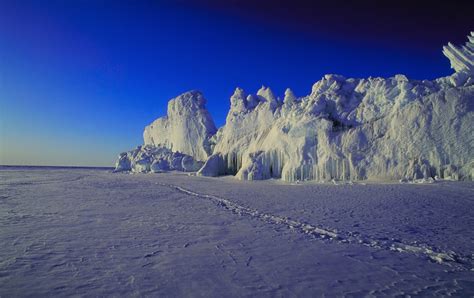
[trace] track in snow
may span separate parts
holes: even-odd
[[[431,261],[441,264],[447,265],[459,271],[474,271],[474,255],[469,256],[461,255],[452,251],[445,252],[422,244],[408,244],[396,239],[390,238],[380,238],[374,239],[355,233],[338,231],[334,229],[318,227],[314,225],[299,221],[286,217],[274,215],[258,211],[258,210],[242,206],[227,199],[212,195],[198,193],[182,187],[170,184],[158,183],[157,184],[174,189],[187,195],[210,200],[220,206],[236,214],[246,216],[266,222],[271,224],[284,226],[292,230],[311,236],[316,239],[325,240],[330,240],[345,244],[358,244],[373,248],[381,249],[405,253],[411,253],[427,257]]]

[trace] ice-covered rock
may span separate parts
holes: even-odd
[[[168,106],[167,115],[157,119],[145,128],[143,135],[145,145],[160,146],[168,148],[174,152],[180,152],[191,156],[196,160],[203,161],[207,159],[211,152],[211,145],[208,140],[216,133],[216,128],[211,116],[205,107],[206,101],[202,94],[198,91],[189,91],[169,101]]]

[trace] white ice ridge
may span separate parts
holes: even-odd
[[[435,178],[472,180],[474,176],[474,81],[472,69],[472,52],[474,36],[471,32],[467,45],[458,48],[450,44],[443,49],[456,71],[453,75],[433,80],[409,80],[404,74],[388,78],[346,78],[340,75],[326,75],[313,85],[311,94],[298,98],[289,88],[281,99],[265,86],[255,94],[249,94],[238,87],[230,99],[230,106],[225,125],[216,132],[211,118],[205,108],[203,96],[195,91],[186,93],[169,102],[168,115],[158,119],[145,129],[144,137],[145,145],[160,146],[189,155],[196,161],[206,161],[197,174],[205,176],[234,175],[239,179],[252,180],[275,178],[290,182],[310,180],[327,181],[348,181],[369,179],[410,180]],[[133,160],[134,165],[148,161]]]
[[[429,260],[452,267],[456,270],[465,271],[469,271],[473,269],[474,263],[472,256],[465,256],[451,251],[445,252],[419,243],[413,244],[409,244],[399,240],[391,238],[375,239],[357,233],[338,231],[338,230],[325,227],[319,227],[316,225],[303,222],[288,217],[280,216],[262,212],[254,209],[243,206],[224,198],[208,194],[201,194],[174,184],[156,183],[162,186],[169,187],[187,195],[209,200],[223,208],[241,216],[247,216],[270,224],[283,226],[300,233],[308,235],[317,239],[335,241],[342,244],[358,244],[373,248],[405,253],[411,253],[427,257]]]

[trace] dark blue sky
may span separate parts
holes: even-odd
[[[262,85],[270,86],[279,96],[289,86],[299,96],[308,94],[313,83],[327,73],[338,73],[348,77],[387,76],[402,73],[413,79],[430,79],[451,74],[448,61],[441,53],[441,46],[449,41],[463,42],[469,31],[469,17],[465,10],[439,6],[426,9],[421,5],[406,10],[399,7],[387,14],[381,6],[374,6],[372,1],[361,2],[356,6],[343,6],[344,2],[292,1],[246,1],[51,1],[0,1],[0,164],[103,165],[112,165],[117,153],[141,144],[143,127],[156,118],[165,114],[167,100],[190,89],[200,89],[208,100],[208,107],[218,126],[223,125],[233,90],[238,86],[253,93]]]

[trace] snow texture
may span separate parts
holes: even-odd
[[[113,174],[107,170],[28,167],[16,168],[0,168],[0,297],[47,296],[119,296],[212,297],[351,296],[472,296],[474,289],[473,220],[473,182],[436,181],[430,184],[413,184],[349,183],[338,185],[309,182],[290,184],[272,180],[255,182],[239,181],[228,177],[212,178],[191,176],[177,172],[152,174]]]
[[[240,180],[258,180],[275,178],[290,182],[311,180],[324,181],[351,181],[373,179],[413,181],[436,179],[472,180],[474,176],[474,81],[472,49],[474,34],[470,34],[468,44],[459,48],[449,43],[443,50],[456,72],[451,76],[432,80],[409,80],[404,74],[388,78],[372,78],[364,79],[346,78],[340,75],[327,75],[313,85],[312,92],[306,96],[297,98],[291,90],[287,89],[282,100],[267,87],[263,87],[255,94],[248,94],[240,88],[236,89],[230,100],[230,106],[225,125],[216,132],[209,115],[205,110],[200,93],[186,93],[171,101],[168,108],[168,116],[157,120],[144,131],[145,144],[160,145],[189,155],[199,161],[207,161],[197,174],[204,176],[234,175]]]

